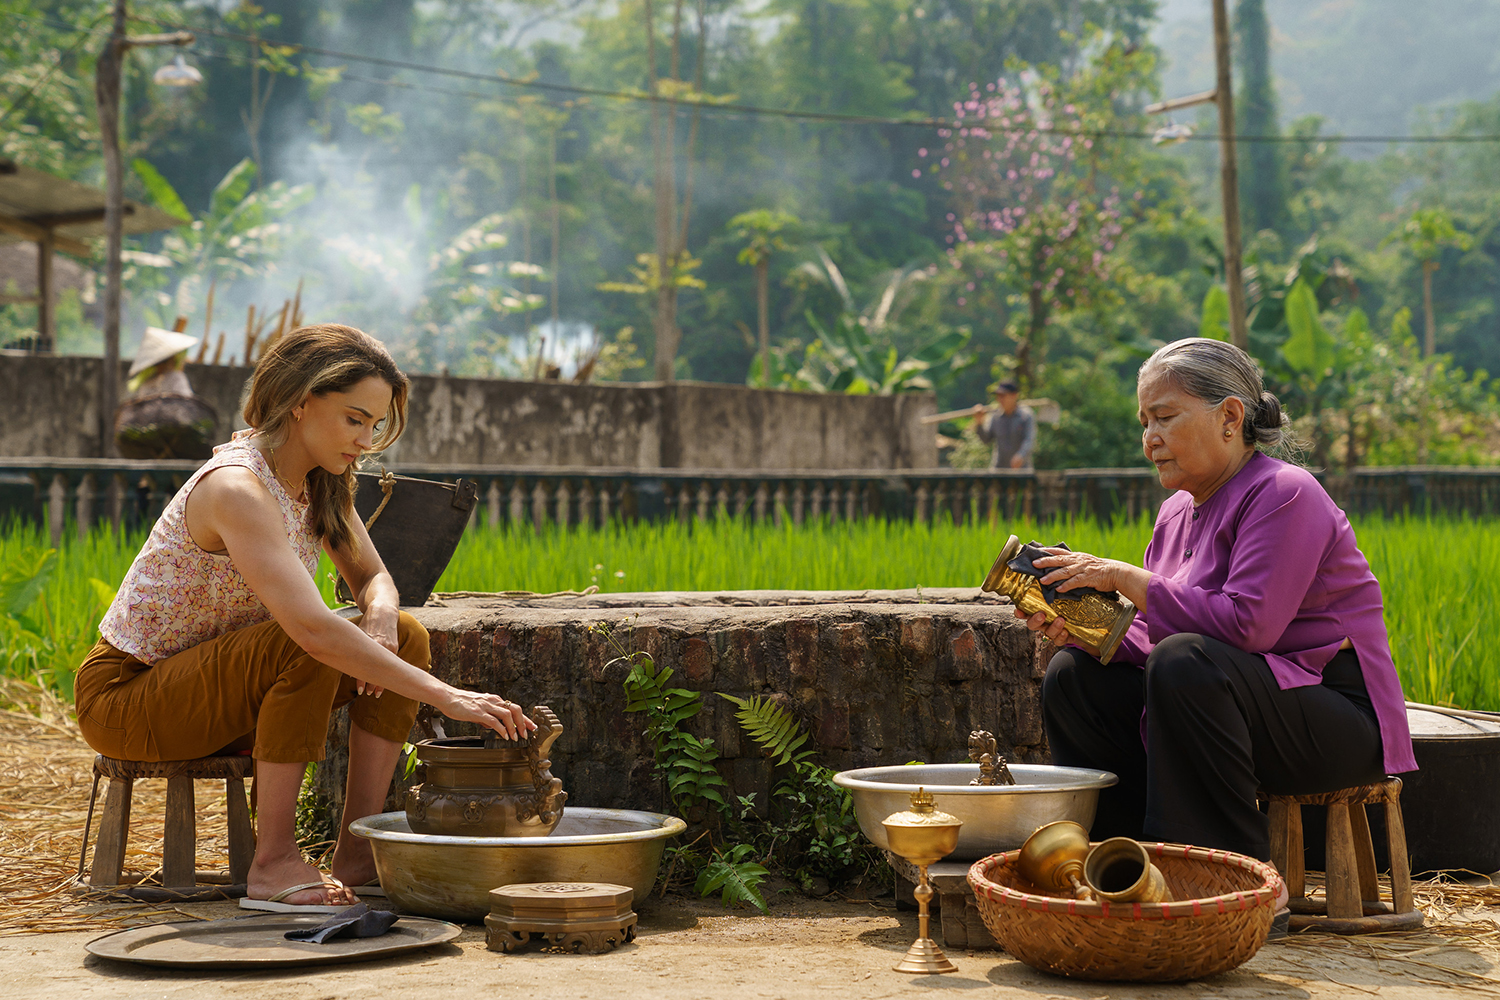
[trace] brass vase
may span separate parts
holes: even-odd
[[[405,802],[408,824],[415,833],[457,836],[506,837],[543,837],[549,835],[560,821],[567,797],[558,778],[552,776],[546,753],[564,729],[554,713],[545,706],[536,706],[530,715],[539,727],[524,740],[510,741],[481,737],[426,740],[415,745],[416,757],[427,766],[426,781],[408,790]]]
[[[1017,859],[1017,868],[1020,874],[1043,894],[1071,896],[1081,899],[1090,899],[1094,897],[1084,880],[1084,866],[1090,848],[1087,830],[1080,824],[1066,819],[1040,826],[1023,844]]]
[[[982,591],[996,593],[1009,598],[1015,606],[1028,616],[1041,612],[1049,623],[1061,617],[1072,640],[1104,663],[1109,663],[1135,616],[1137,608],[1120,595],[1113,599],[1094,591],[1081,594],[1058,593],[1051,605],[1045,600],[1038,578],[1012,569],[1008,565],[1020,552],[1022,545],[1017,536],[1011,534],[981,586]]]
[[[1130,902],[1137,903],[1172,902],[1172,897],[1162,873],[1150,860],[1149,854],[1139,842],[1125,837],[1114,837],[1101,842],[1092,848],[1084,863],[1084,879],[1097,898],[1114,903]]]

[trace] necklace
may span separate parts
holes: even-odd
[[[291,497],[295,500],[297,496],[304,494],[306,483],[305,475],[300,483],[295,487],[279,473],[275,455],[275,448],[268,443],[270,454],[270,463],[274,477],[286,487]]]

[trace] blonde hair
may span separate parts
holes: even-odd
[[[393,389],[390,407],[372,442],[372,453],[390,447],[405,429],[409,382],[380,342],[356,328],[335,324],[317,324],[297,328],[279,339],[261,355],[244,395],[243,414],[246,423],[274,447],[285,442],[294,411],[309,396],[346,391],[367,378],[379,377]],[[316,466],[307,474],[308,528],[335,549],[353,547],[355,472],[353,464],[338,476]]]

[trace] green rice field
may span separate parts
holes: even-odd
[[[475,528],[468,533],[438,586],[439,591],[578,590],[595,584],[603,591],[770,589],[829,590],[976,586],[1008,532],[1045,541],[1065,540],[1075,549],[1138,562],[1151,532],[1145,518],[1132,522],[1069,521],[955,526],[876,521],[759,528],[734,519],[696,524],[637,524],[598,529]],[[1409,699],[1500,711],[1500,652],[1493,635],[1500,614],[1500,539],[1490,523],[1450,518],[1366,519],[1355,524],[1361,544],[1382,584],[1393,651]],[[70,534],[54,557],[46,557],[45,536],[39,529],[14,526],[0,534],[0,674],[37,679],[70,693],[72,667],[92,644],[105,603],[128,567],[142,537],[96,531],[81,540]],[[327,561],[318,575],[326,597],[333,599]]]

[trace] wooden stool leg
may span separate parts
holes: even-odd
[[[1374,857],[1374,847],[1369,825],[1366,805],[1350,805],[1349,814],[1355,858],[1357,866],[1358,885],[1362,900],[1376,902],[1380,901],[1380,891]]]
[[[1326,875],[1327,913],[1330,918],[1351,919],[1364,916],[1359,891],[1358,872],[1348,804],[1341,802],[1327,805]]]
[[[246,883],[254,855],[255,842],[243,779],[229,778],[225,781],[228,806],[228,842],[231,882],[235,884]]]
[[[165,813],[165,829],[162,868],[162,883],[165,888],[190,888],[196,885],[195,854],[196,831],[193,778],[183,775],[168,777]]]
[[[1283,799],[1273,798],[1269,801],[1268,812],[1270,835],[1270,862],[1285,880],[1288,875],[1288,864],[1291,848],[1289,842],[1289,814],[1293,807]]]
[[[90,878],[90,886],[117,886],[121,881],[131,806],[132,780],[112,778],[107,790],[104,810],[100,822],[99,838],[96,844]]]
[[[1305,897],[1305,858],[1302,819],[1302,805],[1290,802],[1287,806],[1287,868],[1282,871],[1290,899],[1299,899]]]
[[[1411,884],[1410,860],[1404,830],[1404,824],[1398,796],[1394,795],[1386,800],[1385,811],[1388,847],[1391,869],[1393,911],[1398,914],[1416,912]]]

